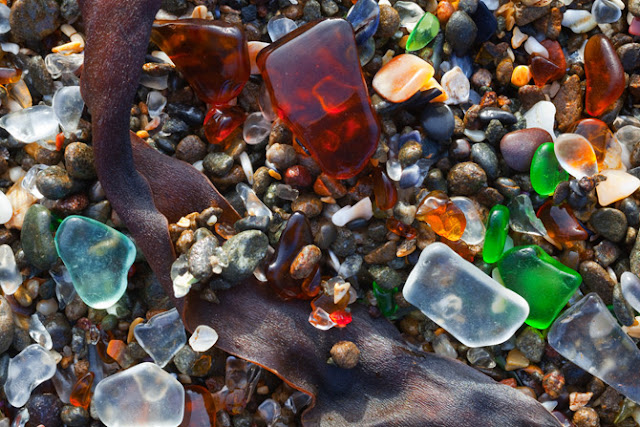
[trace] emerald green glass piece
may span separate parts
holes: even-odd
[[[435,38],[439,31],[440,25],[437,17],[432,14],[427,12],[420,20],[407,39],[406,48],[407,52],[417,51],[425,47]]]
[[[372,284],[373,289],[373,293],[378,303],[378,307],[383,315],[386,317],[389,317],[394,315],[398,309],[398,306],[395,301],[394,295],[397,291],[397,288],[389,290],[385,289],[381,287],[374,281]]]
[[[82,300],[92,308],[103,309],[113,306],[122,296],[127,289],[127,274],[136,257],[136,248],[132,241],[122,233],[95,220],[79,216],[69,216],[61,223],[54,240],[58,254],[66,266],[75,289]]]
[[[540,145],[534,154],[530,170],[531,183],[534,190],[539,194],[544,196],[553,194],[558,184],[569,179],[569,174],[561,168],[554,152],[554,144],[551,142]]]
[[[503,205],[495,205],[489,213],[488,217],[484,244],[483,249],[483,261],[490,264],[497,262],[503,253],[508,233],[509,219],[510,215],[507,207]]]
[[[515,247],[505,253],[498,263],[498,270],[505,286],[522,296],[528,303],[530,307],[529,315],[525,323],[537,329],[545,329],[550,326],[553,321],[575,292],[581,283],[582,279],[578,273],[551,257],[537,245]]]

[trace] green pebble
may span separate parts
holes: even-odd
[[[551,257],[537,245],[515,247],[506,252],[498,263],[498,270],[505,286],[522,296],[528,303],[530,307],[530,313],[525,323],[537,329],[547,329],[566,304],[582,282],[582,278],[578,273]]]
[[[423,48],[436,37],[440,29],[440,25],[437,17],[432,14],[427,12],[420,20],[407,39],[406,48],[407,53],[419,50]]]
[[[372,284],[373,289],[373,293],[378,303],[378,307],[381,312],[385,317],[389,317],[394,315],[398,309],[398,305],[396,304],[394,296],[395,292],[397,292],[397,288],[391,289],[386,289],[381,287],[374,281]]]
[[[101,329],[107,331],[112,330],[117,326],[118,322],[118,321],[117,317],[111,314],[109,314],[103,318],[100,324],[101,325]]]
[[[507,207],[499,204],[494,206],[489,213],[488,217],[484,244],[483,249],[483,261],[490,264],[497,262],[503,253],[508,233],[509,221],[510,213]]]
[[[569,174],[561,168],[554,152],[554,144],[551,142],[540,145],[534,154],[530,170],[531,183],[534,190],[539,194],[545,196],[553,194],[558,184],[569,179]]]
[[[21,232],[21,243],[25,256],[30,263],[40,270],[48,270],[56,263],[58,256],[54,242],[54,238],[51,231],[52,217],[51,212],[45,207],[39,204],[35,204],[29,208],[25,216]]]

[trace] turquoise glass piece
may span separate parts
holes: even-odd
[[[407,39],[406,48],[407,53],[419,50],[427,46],[437,35],[440,29],[440,25],[437,17],[431,13],[427,12],[420,20]]]
[[[564,265],[550,256],[538,245],[515,247],[504,253],[498,264],[499,273],[505,286],[520,295],[528,302],[530,309],[529,315],[525,323],[537,329],[545,329],[550,326],[553,321],[575,292],[582,281],[581,276],[575,271]]]
[[[88,306],[99,309],[105,309],[115,304],[123,295],[127,286],[127,274],[135,259],[136,253],[135,245],[128,237],[114,229],[99,222],[82,216],[69,216],[62,222],[55,236],[55,243],[58,254],[67,268],[76,291],[81,298]]]

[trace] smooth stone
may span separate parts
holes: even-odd
[[[370,38],[376,33],[380,20],[380,8],[375,0],[358,0],[351,10],[347,14],[346,20],[350,22],[353,27],[357,44],[360,45]]]
[[[0,246],[0,286],[5,295],[10,295],[14,294],[23,282],[22,276],[16,264],[15,256],[12,249],[9,245],[5,244]]]
[[[624,171],[607,169],[600,172],[600,175],[607,179],[599,182],[596,187],[596,192],[598,197],[598,201],[601,206],[605,206],[623,199],[634,193],[640,186],[640,179]]]
[[[37,204],[30,207],[25,216],[21,233],[21,242],[25,257],[32,264],[40,270],[49,270],[56,262],[58,258],[53,235],[51,231],[52,219],[51,212],[44,206]]]
[[[429,103],[423,109],[421,115],[421,122],[424,130],[428,137],[438,141],[446,141],[450,139],[454,132],[455,122],[453,112],[447,105],[440,103]]]
[[[480,245],[484,241],[485,235],[485,225],[473,201],[467,197],[461,196],[457,196],[450,199],[463,213],[465,217],[466,223],[465,229],[460,240],[461,240],[470,245]]]
[[[4,297],[0,295],[0,355],[8,350],[12,343],[14,335],[14,323],[13,312],[10,305]]]
[[[640,312],[640,279],[634,273],[630,272],[624,272],[620,278],[620,282],[622,293],[625,299],[636,311]]]
[[[51,337],[53,349],[59,352],[62,352],[65,346],[70,344],[72,337],[71,326],[68,320],[62,312],[58,312],[45,318],[43,324],[47,332]]]
[[[66,426],[71,427],[82,427],[86,425],[90,420],[90,416],[88,412],[85,408],[69,405],[65,405],[62,409],[60,414],[60,418]]]
[[[547,329],[573,295],[582,281],[581,276],[575,271],[567,267],[547,254],[541,247],[532,245],[516,247],[504,253],[502,257],[498,262],[498,270],[505,286],[522,296],[529,303],[530,311],[526,324],[538,329]]]
[[[127,284],[127,274],[136,257],[136,248],[132,241],[122,233],[97,221],[88,218],[77,216],[69,216],[60,225],[54,239],[58,253],[68,270],[77,293],[87,305],[96,309],[107,308],[115,304],[122,296],[126,290]]]
[[[496,33],[498,26],[497,20],[491,10],[489,6],[486,2],[480,1],[478,3],[476,11],[470,15],[477,27],[477,33],[475,39],[475,43],[483,43],[487,41]]]
[[[619,392],[635,402],[640,402],[640,371],[636,368],[640,363],[640,351],[630,337],[624,332],[598,295],[590,293],[573,305],[558,318],[550,330],[547,337],[550,346],[567,359],[601,380]]]
[[[510,212],[510,219],[509,224],[511,229],[516,232],[521,233],[540,236],[545,236],[547,232],[545,227],[541,220],[537,217],[530,197],[526,194],[520,194],[515,197],[509,202],[507,206]]]
[[[59,166],[55,165],[42,170],[36,174],[36,188],[45,198],[52,200],[59,200],[71,194],[74,189],[74,183],[66,170]]]
[[[53,393],[39,393],[31,396],[24,409],[28,411],[29,417],[28,426],[30,427],[31,425],[38,426],[42,425],[48,427],[63,427],[64,420],[61,419],[63,404],[58,396]],[[74,427],[78,425],[68,424],[64,427]]]
[[[447,95],[446,104],[453,105],[461,104],[466,102],[469,100],[470,88],[470,83],[468,78],[460,67],[456,66],[444,74],[441,79],[441,85]]]
[[[374,77],[372,83],[373,89],[381,96],[391,102],[398,103],[406,101],[418,92],[434,75],[434,69],[430,64],[419,57],[415,55],[407,54],[400,54],[380,68]]]
[[[597,162],[595,153],[591,144],[587,139],[580,135],[576,134],[565,133],[559,136],[554,144],[554,150],[556,157],[562,168],[575,178],[579,180],[584,177],[590,177],[594,175],[598,172]]]
[[[342,227],[353,220],[363,218],[361,219],[369,220],[373,215],[373,206],[369,197],[366,197],[352,206],[350,205],[345,206],[333,214],[331,218],[332,222],[338,227]]]
[[[445,37],[457,55],[463,55],[472,47],[478,33],[478,29],[475,23],[468,14],[462,11],[458,10],[451,15],[445,28]]]
[[[171,375],[152,363],[145,362],[108,377],[98,383],[92,401],[92,406],[101,421],[108,427],[123,427],[127,426],[146,427],[176,427],[183,421],[185,394],[183,386]]]
[[[480,120],[486,123],[490,122],[492,120],[496,120],[500,121],[504,125],[512,125],[516,123],[517,119],[514,114],[496,107],[486,107],[481,110],[478,116]]]
[[[622,11],[613,1],[609,0],[596,0],[593,4],[591,9],[591,13],[595,21],[599,24],[609,24],[614,23],[620,19],[622,15]]]
[[[534,128],[539,128],[546,131],[551,138],[552,143],[555,139],[554,127],[556,112],[556,107],[551,101],[539,101],[525,113],[523,117],[526,121],[526,125],[527,129]]]
[[[493,180],[497,178],[499,174],[499,163],[497,155],[488,144],[480,142],[472,145],[471,150],[471,160],[481,166],[486,173],[488,178]]]
[[[0,224],[4,224],[10,221],[10,220],[13,215],[13,208],[9,199],[4,192],[0,192]]]
[[[68,173],[72,178],[87,180],[96,179],[96,172],[94,164],[94,156],[92,147],[82,142],[73,142],[66,147],[64,152],[65,166]]]
[[[60,5],[54,0],[19,0],[14,2],[10,10],[9,21],[12,37],[20,41],[38,42],[56,31],[60,24]]]
[[[216,237],[212,236],[208,236],[196,241],[191,247],[188,252],[188,267],[189,271],[197,281],[205,281],[211,278],[214,273],[210,258],[217,255],[215,250],[219,247]]]
[[[41,346],[37,344],[33,344],[28,346],[14,357],[10,361],[4,389],[7,399],[12,406],[19,408],[23,406],[28,401],[32,391],[40,384],[53,377],[56,371],[56,362],[51,354]]]
[[[594,230],[603,237],[613,242],[619,242],[623,240],[626,235],[627,229],[627,220],[625,214],[618,209],[610,208],[603,208],[595,210],[592,215],[589,221]]]
[[[500,150],[503,157],[508,166],[517,171],[522,172],[528,172],[531,166],[534,154],[540,145],[544,143],[553,141],[551,135],[543,129],[537,128],[528,128],[510,132],[504,135],[500,142]]]
[[[613,290],[612,301],[613,306],[615,315],[619,322],[624,326],[631,326],[635,323],[635,318],[634,316],[635,312],[631,305],[627,302],[622,293],[621,287],[621,283],[616,283]]]
[[[586,33],[594,29],[598,24],[591,13],[585,10],[575,10],[572,9],[564,11],[561,25],[569,28],[576,34]]]
[[[250,277],[267,254],[269,246],[269,238],[264,234],[257,230],[247,230],[233,236],[223,244],[222,248],[227,254],[229,261],[229,265],[223,269],[221,274],[222,278],[230,282],[235,283]]]
[[[417,263],[411,272],[403,289],[403,295],[407,301],[417,307],[432,320],[468,347],[481,347],[499,344],[509,339],[522,324],[529,313],[528,305],[524,299],[492,279],[472,264],[465,260],[445,244],[437,242],[428,246],[423,250]]]
[[[192,349],[197,352],[204,352],[208,350],[215,345],[218,339],[218,335],[216,331],[212,328],[206,325],[199,325],[194,331],[189,340],[189,344]]]
[[[155,315],[146,323],[139,323],[134,329],[134,336],[143,349],[151,356],[156,364],[162,368],[168,364],[176,353],[184,346],[187,340],[185,330],[180,315],[176,309],[172,308],[171,310]]]

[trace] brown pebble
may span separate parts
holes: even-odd
[[[583,106],[582,101],[582,90],[580,84],[580,80],[578,76],[572,75],[567,78],[562,84],[560,89],[555,97],[552,101],[556,108],[556,119],[558,123],[558,129],[563,132],[567,132],[572,125],[580,118]]]
[[[301,165],[295,165],[290,167],[285,171],[284,178],[285,183],[295,188],[299,189],[303,189],[312,185],[313,179],[308,169]]]
[[[396,252],[397,246],[396,242],[388,241],[383,245],[375,249],[369,253],[364,257],[364,261],[369,264],[383,264],[391,261],[396,258]]]
[[[391,6],[383,3],[380,7],[380,22],[377,31],[376,35],[381,39],[387,39],[391,37],[398,31],[400,24],[400,20],[398,12]]]
[[[545,391],[549,396],[553,399],[557,398],[564,387],[565,379],[562,373],[558,370],[554,369],[543,377],[542,384]]]
[[[476,194],[480,190],[487,185],[487,176],[484,170],[477,164],[473,162],[461,162],[452,167],[447,176],[447,183],[450,191],[450,195],[462,195],[467,196]]]
[[[330,351],[331,357],[336,365],[341,368],[348,369],[354,368],[358,363],[360,355],[360,351],[354,343],[350,341],[341,341],[335,344],[334,344]]]
[[[492,75],[490,71],[485,68],[479,68],[472,76],[471,81],[476,87],[491,86],[492,80]]]
[[[179,159],[189,163],[193,163],[204,158],[207,153],[207,146],[197,135],[188,135],[179,142],[177,146],[175,155]]]
[[[183,231],[175,244],[177,252],[181,254],[186,254],[187,252],[194,242],[194,232],[190,229]]]
[[[317,216],[321,213],[323,206],[321,200],[313,194],[303,194],[296,198],[291,204],[291,208],[292,212],[299,211],[303,212],[308,218],[313,218]]]
[[[582,407],[576,411],[572,419],[573,423],[578,427],[600,427],[600,420],[598,415],[595,409],[588,407]]]
[[[316,268],[322,256],[321,250],[315,245],[311,244],[305,246],[300,250],[290,267],[290,274],[293,279],[303,279],[309,276]]]
[[[526,368],[530,363],[529,359],[527,359],[521,351],[517,349],[512,349],[508,354],[506,359],[505,370],[507,371],[511,371],[519,369]]]
[[[546,99],[542,89],[537,86],[533,85],[523,85],[518,90],[518,96],[522,104],[523,111],[529,109],[538,102]]]
[[[296,162],[297,154],[294,148],[290,145],[276,143],[272,145],[267,149],[266,156],[267,160],[271,163],[278,169],[282,172],[291,166]]]
[[[499,83],[503,85],[506,85],[510,83],[514,67],[513,62],[510,58],[505,58],[501,60],[496,69],[496,78]]]

